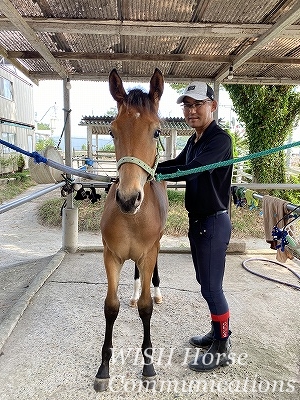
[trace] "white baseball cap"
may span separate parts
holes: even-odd
[[[196,100],[204,100],[208,98],[212,100],[214,100],[214,92],[213,90],[207,83],[203,82],[196,81],[191,83],[185,88],[185,89],[183,93],[177,100],[177,104],[183,103],[182,102],[185,96],[191,97],[192,98]]]

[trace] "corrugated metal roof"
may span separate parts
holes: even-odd
[[[185,121],[184,118],[175,118],[168,117],[161,119],[161,132],[162,136],[169,136],[174,129],[181,136],[188,136],[194,133],[194,129],[190,128]],[[92,127],[92,133],[95,134],[105,135],[109,134],[110,126],[111,122],[113,121],[115,117],[107,116],[83,116],[79,124],[81,126],[85,126]]]
[[[25,0],[0,0],[0,54],[34,81],[46,79],[60,79],[65,78],[85,80],[106,80],[112,68],[116,68],[123,78],[133,81],[148,81],[156,67],[162,71],[167,82],[186,82],[195,79],[204,80],[214,83],[228,82],[229,66],[233,66],[234,76],[230,83],[300,84],[300,0],[219,0],[150,0],[146,1],[136,0]]]

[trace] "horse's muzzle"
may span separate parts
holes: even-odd
[[[135,192],[134,194],[130,194],[130,196],[122,196],[119,189],[117,189],[116,192],[116,201],[122,212],[128,214],[134,214],[139,210],[142,200],[142,195],[140,191]]]

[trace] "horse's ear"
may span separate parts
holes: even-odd
[[[158,68],[156,68],[152,77],[150,81],[150,87],[149,96],[152,102],[153,101],[158,107],[158,103],[163,93],[164,87],[164,80],[163,76],[161,72]]]
[[[122,81],[116,69],[114,69],[110,72],[109,79],[109,86],[110,92],[115,101],[119,104],[126,100],[127,95],[124,89]]]

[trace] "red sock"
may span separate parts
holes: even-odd
[[[221,315],[217,315],[211,314],[211,316],[214,328],[214,333],[215,339],[222,340],[227,339],[229,335],[229,318],[230,316],[229,311]]]

